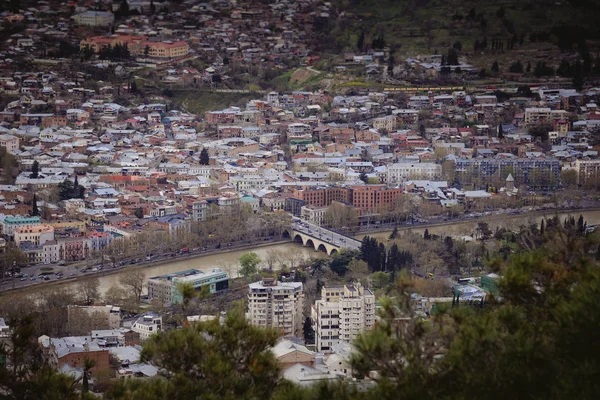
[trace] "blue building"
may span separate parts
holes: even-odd
[[[207,286],[211,294],[220,292],[228,289],[228,284],[229,276],[227,272],[217,268],[215,268],[210,271],[205,271],[193,269],[163,275],[149,278],[148,283],[148,295],[150,300],[158,300],[164,303],[176,304],[181,303],[183,299],[181,294],[178,289],[178,285],[184,283],[191,283],[196,290],[200,290],[205,286]]]

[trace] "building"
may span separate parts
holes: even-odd
[[[311,223],[319,226],[323,225],[325,216],[327,211],[327,207],[323,207],[303,206],[301,209],[301,219],[302,219]]]
[[[166,41],[162,42],[156,41],[149,41],[147,36],[112,35],[114,36],[100,36],[88,37],[80,42],[80,51],[89,48],[98,54],[104,47],[113,47],[116,45],[126,45],[131,55],[136,56],[144,56],[164,59],[179,58],[187,55],[189,51],[189,45],[184,41]]]
[[[88,336],[78,337],[50,338],[47,336],[41,336],[38,340],[44,356],[50,366],[60,369],[67,365],[73,368],[83,369],[86,359],[93,360],[95,364],[90,371],[93,375],[106,372],[110,370],[108,349],[101,347]]]
[[[389,209],[394,207],[398,198],[402,195],[402,189],[398,188],[388,188],[384,185],[362,185],[360,186],[352,186],[352,205],[357,208],[367,211],[376,211],[384,209]]]
[[[304,346],[282,338],[272,349],[272,351],[280,368],[284,369],[296,364],[301,364],[310,367],[315,364],[315,353]]]
[[[40,225],[40,216],[29,217],[11,216],[6,216],[2,222],[3,234],[7,238],[11,239],[14,237],[15,233],[18,228],[28,228]]]
[[[337,186],[333,186],[329,187],[323,187],[311,189],[301,189],[293,191],[293,198],[303,201],[303,205],[318,207],[327,207],[334,201],[350,204],[352,201],[352,191],[348,188]]]
[[[279,282],[274,278],[265,278],[261,281],[249,284],[248,305],[248,310],[247,317],[253,325],[264,327],[272,327],[280,330],[283,336],[301,336],[303,321],[303,303],[304,299],[303,286],[302,282]]]
[[[580,185],[590,184],[597,185],[600,180],[600,159],[595,159],[593,160],[576,160],[575,165],[575,170],[577,174],[577,184]]]
[[[48,241],[54,241],[54,229],[52,226],[43,224],[45,225],[37,225],[26,227],[19,227],[15,229],[14,238],[15,244],[18,245],[22,242],[28,241],[37,246],[44,245]]]
[[[433,163],[410,163],[397,163],[386,166],[386,183],[389,185],[396,185],[404,182],[408,180],[420,179],[429,180],[433,180],[439,178],[441,175],[442,169],[441,165]]]
[[[111,25],[115,21],[114,14],[110,12],[96,11],[88,11],[78,14],[77,14],[72,17],[75,22],[79,25],[96,26],[103,27]]]
[[[524,185],[535,187],[546,188],[556,187],[559,181],[560,167],[559,160],[555,159],[521,158],[497,158],[489,159],[459,159],[455,160],[455,180],[463,186],[470,187],[484,187],[488,185],[499,187],[504,186],[505,181],[509,174],[512,174],[515,186]]]
[[[7,152],[13,154],[17,154],[19,151],[19,138],[15,136],[7,134],[4,134],[0,135],[0,147],[1,147],[5,148]]]
[[[549,121],[551,114],[551,108],[537,108],[525,108],[525,115],[524,120],[525,124],[529,127],[544,121]]]
[[[316,301],[312,308],[312,318],[315,330],[317,352],[332,352],[332,347],[342,342],[349,343],[358,337],[360,333],[372,328],[375,320],[375,295],[368,289],[364,288],[358,283],[353,285],[323,287],[321,293],[321,299]]]
[[[183,271],[149,278],[148,283],[148,295],[151,300],[158,300],[164,303],[178,304],[183,301],[181,294],[177,288],[178,284],[185,283],[191,283],[196,290],[200,290],[203,286],[208,286],[210,293],[217,293],[228,289],[229,276],[227,272],[215,268],[211,271],[204,271],[193,269]]]
[[[153,313],[148,313],[137,320],[132,324],[131,330],[139,334],[140,338],[142,341],[147,339],[154,334],[158,332],[162,331],[162,317]]]

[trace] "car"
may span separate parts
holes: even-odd
[[[92,268],[91,271],[93,272],[97,272],[98,270],[98,268]]]
[[[70,275],[71,277],[76,275],[76,273],[75,272],[71,272]]]
[[[38,279],[34,276],[33,276],[29,279],[32,281],[36,281]]]
[[[46,276],[44,278],[45,281],[49,281],[50,279],[50,277]]]
[[[19,281],[25,281],[28,279],[24,277],[23,277],[19,279],[21,280]]]

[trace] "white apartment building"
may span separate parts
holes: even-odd
[[[140,318],[132,325],[131,330],[135,332],[139,333],[141,340],[145,340],[154,334],[158,332],[162,331],[162,317],[152,313],[149,313]]]
[[[61,261],[61,250],[60,252],[61,245],[55,240],[51,240],[53,241],[48,241],[44,243],[42,247],[43,249],[43,264],[52,264]]]
[[[388,132],[391,132],[396,129],[396,118],[393,116],[384,116],[386,117],[382,117],[373,119],[373,128],[379,130],[384,130]]]
[[[386,171],[385,180],[388,185],[395,185],[413,179],[423,179],[430,180],[438,178],[441,176],[442,166],[434,163],[429,163],[407,162],[405,163],[397,163],[387,166]]]
[[[525,118],[524,116],[525,124],[528,126],[536,124],[542,121],[549,120],[551,113],[551,108],[537,108],[526,108],[525,111]]]
[[[353,285],[322,287],[321,300],[316,301],[312,308],[312,318],[315,330],[317,352],[332,352],[332,347],[342,342],[348,343],[357,338],[359,334],[372,328],[375,320],[375,295],[368,289],[363,287],[359,282]]]
[[[327,211],[328,207],[315,207],[310,205],[308,206],[301,206],[301,218],[306,221],[313,224],[320,226],[324,224],[324,218]]]
[[[304,299],[303,286],[302,282],[279,282],[274,278],[265,278],[261,281],[249,284],[248,305],[247,317],[253,325],[264,327],[272,327],[280,330],[283,336],[300,336],[303,324],[303,303]]]

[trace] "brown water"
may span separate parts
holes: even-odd
[[[293,242],[260,247],[252,249],[237,250],[187,259],[159,265],[148,267],[142,269],[147,277],[151,277],[190,269],[209,270],[213,268],[220,268],[228,272],[232,278],[238,276],[239,259],[241,255],[249,252],[253,252],[257,254],[261,260],[265,260],[269,252],[274,250],[281,253],[300,252],[305,258],[326,257],[326,254],[322,252],[316,252],[313,248],[304,247]],[[123,272],[117,272],[117,273],[99,277],[100,283],[100,289],[103,294],[111,286],[119,283],[119,279]],[[71,283],[67,287],[75,287],[76,283]]]

